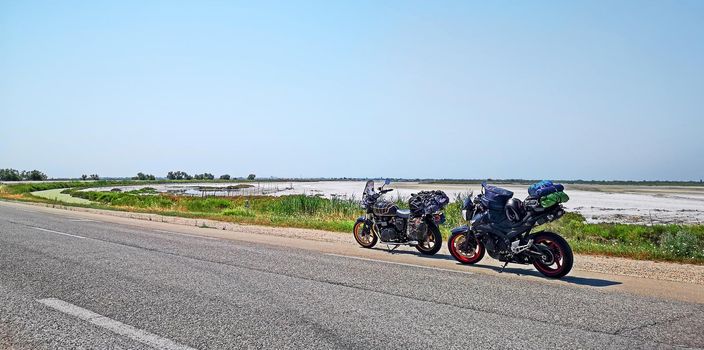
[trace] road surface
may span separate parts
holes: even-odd
[[[540,277],[516,278],[508,274],[480,273],[463,266],[448,268],[423,263],[434,259],[403,253],[404,262],[384,258],[391,255],[378,250],[363,256],[325,248],[306,249],[298,244],[277,244],[261,235],[238,235],[202,234],[171,225],[124,219],[120,221],[92,219],[67,211],[39,209],[0,202],[0,349],[223,349],[246,348],[378,348],[382,349],[453,348],[541,349],[550,348],[639,348],[704,347],[704,304],[605,289],[610,280],[593,280],[583,283],[552,282]]]

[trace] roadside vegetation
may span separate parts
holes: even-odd
[[[319,229],[350,233],[357,217],[363,214],[358,198],[338,198],[328,199],[316,196],[297,195],[281,196],[199,197],[181,196],[158,193],[149,187],[134,191],[117,191],[101,192],[79,191],[86,188],[141,184],[145,181],[98,181],[90,183],[75,181],[13,184],[0,187],[0,198],[14,199],[115,210],[154,213],[167,215],[209,219],[248,224]],[[576,253],[615,256],[638,259],[671,261],[700,264],[704,264],[704,225],[669,225],[595,224],[587,223],[579,213],[568,213],[558,221],[544,225],[543,229],[559,232],[568,240]],[[460,213],[461,201],[456,197],[446,209],[447,222],[440,228],[446,239],[450,229],[463,224]],[[75,203],[33,196],[31,192],[63,188],[60,193],[91,202]],[[407,207],[407,201],[397,196],[395,200],[400,207]]]

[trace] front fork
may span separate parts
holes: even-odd
[[[380,238],[374,228],[374,222],[372,214],[369,214],[369,213],[364,216],[360,216],[356,221],[356,223],[360,223],[360,222],[364,223],[363,227],[363,231],[362,234],[364,235],[369,234],[373,234]]]
[[[474,233],[468,225],[464,225],[451,230],[452,235],[458,234],[462,234],[465,238],[465,239],[458,248],[459,249],[464,252],[476,249],[476,243],[478,238],[474,234]]]

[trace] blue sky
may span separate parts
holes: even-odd
[[[40,169],[57,178],[96,172],[103,176],[130,176],[141,170],[162,177],[169,169],[219,174],[300,177],[650,179],[698,180],[704,177],[704,1],[394,1],[246,2],[224,1],[0,1],[0,168]]]

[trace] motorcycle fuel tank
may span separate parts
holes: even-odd
[[[392,202],[386,201],[379,201],[373,205],[373,212],[375,215],[382,216],[395,216],[397,212],[398,207]]]

